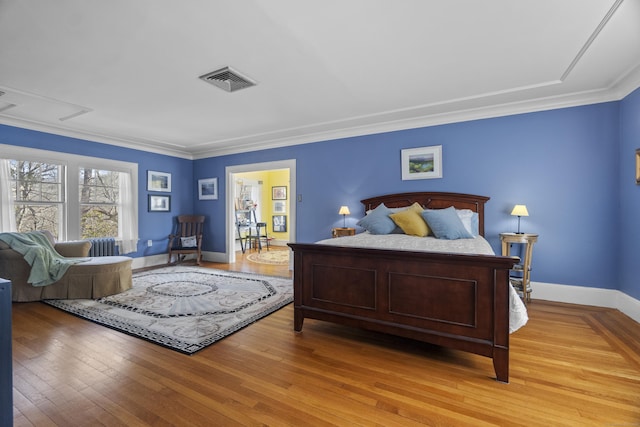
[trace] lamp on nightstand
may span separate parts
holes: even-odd
[[[518,216],[518,227],[516,235],[517,234],[524,234],[520,232],[520,218],[523,216],[529,216],[526,206],[527,205],[515,205],[511,213],[511,215],[516,216]]]
[[[343,227],[346,228],[346,215],[350,215],[350,212],[348,206],[341,206],[339,210],[339,214],[342,215],[343,215]]]

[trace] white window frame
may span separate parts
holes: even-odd
[[[138,164],[134,163],[53,151],[2,144],[0,144],[0,158],[35,161],[40,162],[48,162],[63,165],[65,169],[63,179],[64,194],[63,215],[60,226],[60,240],[75,240],[80,239],[80,217],[81,213],[79,191],[79,168],[90,168],[122,172],[130,174],[132,181],[132,197],[137,213],[138,197]],[[123,236],[113,236],[118,238]]]

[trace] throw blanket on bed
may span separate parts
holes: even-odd
[[[44,234],[37,232],[29,232],[27,233],[0,233],[0,239],[17,252],[23,255],[24,259],[31,267],[30,274],[27,282],[35,286],[45,286],[56,282],[63,276],[71,265],[87,260],[89,258],[66,258],[56,252],[48,238]]]
[[[366,232],[355,235],[323,240],[316,243],[328,245],[395,250],[438,252],[465,254],[496,255],[486,239],[480,236],[470,239],[458,239],[454,240],[438,239],[434,237],[419,237],[402,234],[374,235]],[[509,327],[511,334],[526,324],[528,320],[526,307],[511,284],[509,284],[510,313],[509,318]]]

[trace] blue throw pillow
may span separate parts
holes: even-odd
[[[455,208],[450,207],[445,209],[427,210],[423,211],[422,215],[432,231],[437,238],[451,240],[469,238],[473,238],[473,236],[469,233],[456,213]]]
[[[363,228],[373,234],[378,234],[382,235],[392,233],[397,226],[389,216],[393,212],[383,204],[380,204],[362,219],[358,221],[357,225]]]

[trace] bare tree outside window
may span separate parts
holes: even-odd
[[[80,197],[81,219],[81,237],[84,238],[118,236],[119,184],[119,173],[112,171],[87,168],[80,168],[80,189],[79,193]]]
[[[14,196],[16,213],[16,227],[19,232],[24,232],[36,230],[48,230],[57,238],[59,234],[64,200],[64,191],[62,179],[65,166],[43,162],[10,160],[11,189]]]

